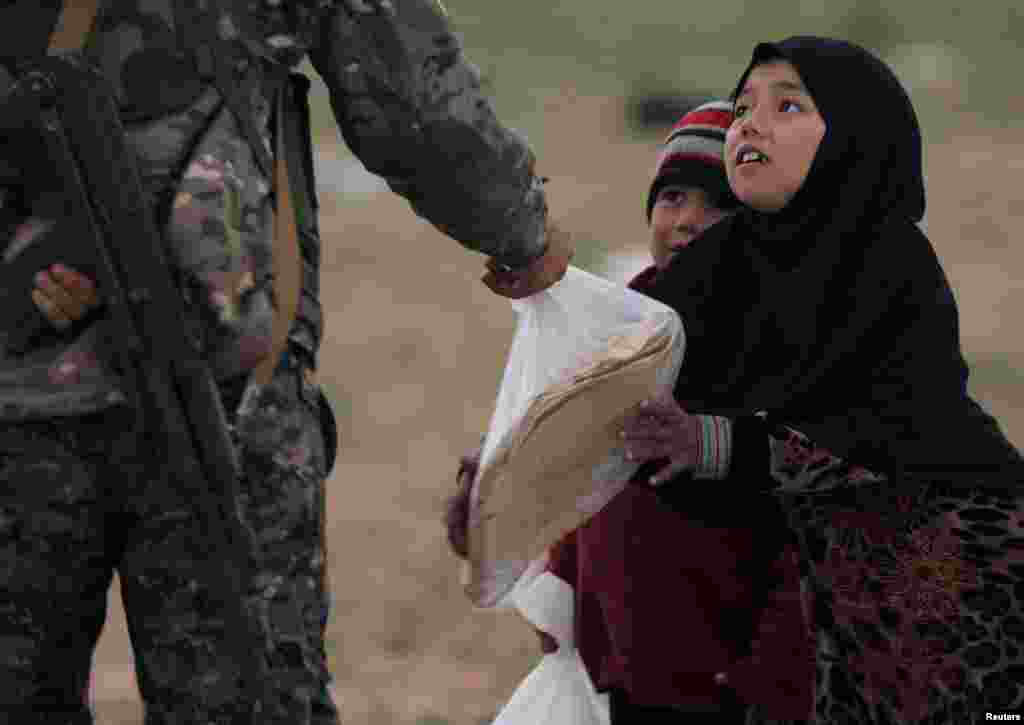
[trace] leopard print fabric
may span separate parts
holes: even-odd
[[[817,634],[815,722],[837,725],[957,725],[992,721],[986,714],[1020,714],[1024,707],[1024,494],[987,490],[981,481],[975,489],[884,478],[840,460],[791,429],[774,426],[771,441],[771,472],[801,546],[803,575],[813,601],[813,626]]]

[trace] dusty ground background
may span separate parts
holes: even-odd
[[[335,605],[330,628],[333,671],[344,723],[372,725],[476,725],[489,721],[539,656],[536,640],[517,615],[474,611],[460,592],[457,563],[445,546],[440,520],[458,455],[472,446],[487,423],[514,321],[510,306],[477,283],[483,262],[414,216],[405,202],[352,170],[347,152],[327,132],[321,134],[318,161],[322,206],[324,303],[328,314],[328,334],[321,357],[321,379],[339,414],[342,444],[329,491],[329,547]],[[995,105],[978,105],[951,81],[949,55],[925,48],[925,59],[912,66],[920,83],[914,95],[926,130],[929,207],[926,226],[953,283],[960,306],[964,344],[973,367],[973,392],[1002,422],[1015,443],[1024,446],[1024,337],[1020,333],[1020,313],[1024,308],[1018,219],[1024,211],[1024,131],[1010,122],[1024,109],[1005,96]],[[625,83],[601,83],[604,77],[574,61],[531,85],[523,50],[503,55],[482,48],[475,56],[486,71],[498,68],[498,111],[511,125],[525,129],[540,153],[539,171],[550,177],[551,210],[579,237],[581,266],[622,277],[640,266],[647,237],[641,209],[659,135],[639,135],[626,124]],[[142,718],[117,589],[113,590],[108,624],[96,656],[95,694],[97,721],[103,725],[136,725]],[[466,1],[448,1],[469,40],[484,25]],[[721,74],[734,78],[750,45]],[[499,75],[514,65],[519,76]]]

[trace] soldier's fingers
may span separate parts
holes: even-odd
[[[36,306],[47,319],[50,323],[59,329],[63,329],[69,326],[72,321],[57,305],[46,293],[39,289],[32,290],[32,299]]]
[[[73,269],[57,263],[50,268],[51,275],[61,282],[74,298],[87,308],[95,307],[99,302],[98,291],[94,282],[88,277]]]
[[[64,315],[72,321],[76,321],[84,316],[86,312],[85,306],[71,294],[71,292],[49,274],[41,271],[36,277],[37,288],[43,292],[59,309]]]
[[[517,276],[490,271],[480,279],[491,291],[500,296],[512,299],[520,299],[530,295],[530,291],[524,283],[521,278]]]

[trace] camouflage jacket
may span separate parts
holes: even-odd
[[[540,181],[533,173],[534,157],[523,139],[499,123],[480,88],[478,71],[465,58],[438,0],[221,0],[216,33],[244,49],[247,62],[272,74],[294,68],[307,57],[328,86],[333,113],[346,142],[363,164],[409,201],[415,212],[464,245],[517,267],[543,253],[546,204]],[[274,213],[271,190],[234,116],[208,77],[197,81],[176,8],[205,6],[195,0],[107,0],[103,4],[84,53],[113,84],[122,105],[128,143],[137,152],[145,192],[165,209],[164,239],[191,304],[199,305],[215,374],[222,380],[243,375],[266,353],[273,310],[270,273]],[[118,376],[102,362],[103,319],[81,331],[59,336],[18,359],[0,349],[0,420],[83,414],[124,400]],[[303,236],[304,294],[291,339],[315,354],[320,334],[317,295],[319,244],[314,223],[300,221],[315,232]],[[267,148],[271,150],[271,101],[265,85],[257,83],[244,101]],[[32,234],[47,227],[28,219],[15,234]],[[10,82],[0,76],[0,96]]]

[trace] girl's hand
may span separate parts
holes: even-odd
[[[682,471],[697,466],[700,460],[700,418],[683,410],[671,395],[660,398],[643,402],[625,421],[622,435],[624,439],[627,458],[633,461],[642,462],[658,459],[669,459],[669,463],[650,479],[651,485],[658,485],[672,478]]]

